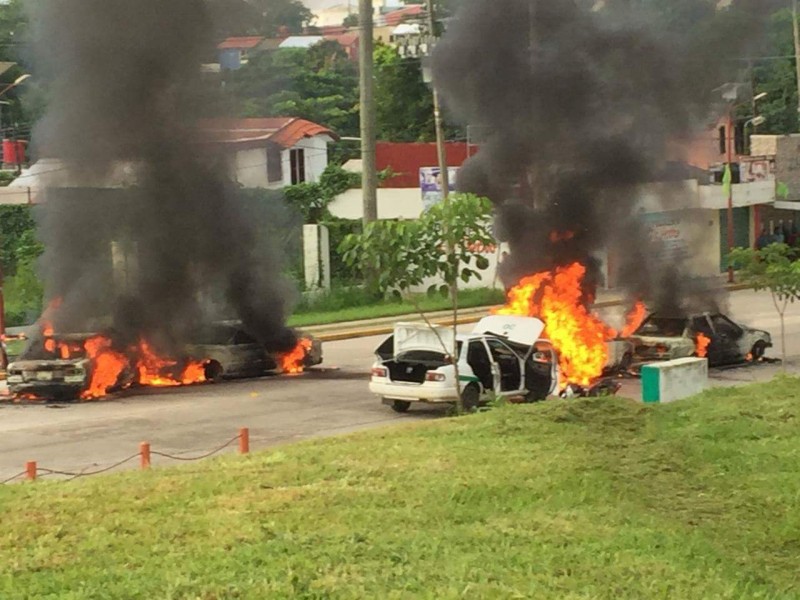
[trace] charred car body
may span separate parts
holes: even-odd
[[[78,398],[86,389],[92,374],[92,363],[85,350],[85,343],[98,335],[93,333],[71,334],[47,336],[52,342],[52,348],[48,348],[39,341],[32,341],[38,346],[23,353],[36,358],[23,359],[10,363],[7,369],[7,382],[10,393],[16,397],[28,395],[38,398],[57,400],[70,400]],[[120,374],[116,386],[109,391],[116,391],[133,383],[134,375],[132,369],[126,369]],[[69,358],[60,357],[57,348],[62,346],[69,349]]]
[[[280,362],[277,356],[265,351],[264,347],[252,336],[237,324],[224,323],[212,325],[201,332],[185,350],[187,356],[205,362],[205,373],[207,381],[217,381],[228,378],[256,377],[268,372],[280,370]],[[321,342],[305,333],[297,335],[309,341],[302,363],[302,367],[311,367],[323,363]]]
[[[633,348],[635,362],[642,363],[705,355],[711,366],[734,364],[763,358],[766,349],[772,346],[771,335],[765,331],[753,329],[737,323],[722,314],[706,312],[689,316],[676,316],[659,313],[650,314],[628,340]],[[705,340],[703,349],[698,351],[699,339]]]
[[[50,400],[73,400],[78,398],[88,389],[95,366],[85,351],[86,342],[97,337],[96,333],[47,336],[53,345],[49,349],[43,340],[33,341],[36,347],[25,353],[36,358],[15,361],[7,367],[7,381],[10,393],[16,397],[30,396]],[[202,361],[206,381],[212,382],[241,377],[256,377],[281,370],[279,357],[266,351],[264,347],[238,325],[228,323],[212,325],[197,334],[192,344],[185,346],[182,358],[174,363],[178,365],[194,361]],[[310,367],[322,363],[322,350],[320,341],[304,333],[303,338],[308,341],[304,356],[300,359],[303,367]],[[131,363],[120,374],[117,380],[106,392],[110,393],[139,384],[136,370]],[[62,347],[67,347],[68,358],[60,356]]]

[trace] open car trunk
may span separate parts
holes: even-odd
[[[434,370],[445,365],[450,364],[449,357],[441,353],[426,351],[412,351],[401,355],[395,359],[387,360],[382,364],[389,370],[389,380],[394,381],[422,384],[425,380],[426,375],[429,370]]]
[[[383,362],[389,373],[389,380],[394,381],[423,384],[428,370],[433,370],[451,363],[450,353],[453,347],[454,337],[452,329],[438,326],[432,328],[425,324],[411,323],[397,323],[393,335],[389,337],[376,349],[376,353]]]

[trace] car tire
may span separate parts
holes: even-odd
[[[207,363],[204,370],[206,381],[213,383],[217,383],[221,382],[223,378],[224,370],[222,366],[219,362],[211,360]]]
[[[476,384],[469,384],[463,391],[461,395],[461,405],[464,412],[474,412],[478,408],[480,401],[480,390]]]
[[[752,361],[754,362],[759,360],[763,358],[766,351],[767,347],[766,343],[762,341],[757,341],[753,346],[751,350]]]
[[[392,403],[391,407],[395,412],[400,413],[406,413],[410,409],[411,403],[410,401],[394,400]]]

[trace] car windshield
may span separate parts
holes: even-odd
[[[681,337],[686,327],[686,319],[681,317],[661,317],[655,315],[648,317],[635,333],[635,335],[666,337]]]

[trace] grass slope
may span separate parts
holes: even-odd
[[[800,380],[784,379],[770,385],[712,391],[695,400],[651,408],[621,399],[595,399],[496,409],[489,413],[288,446],[246,458],[230,457],[191,466],[145,473],[135,472],[74,482],[27,484],[0,488],[0,598],[255,598],[715,598],[799,598],[800,501]]]

